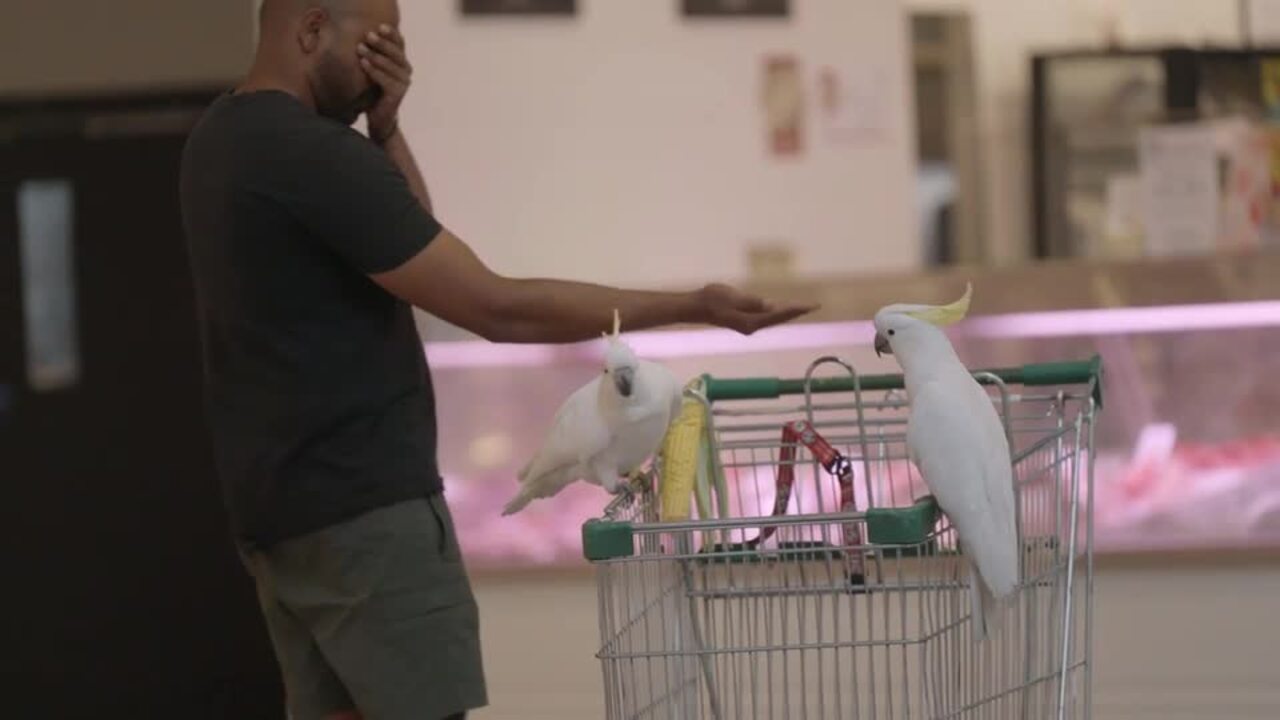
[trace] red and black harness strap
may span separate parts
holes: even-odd
[[[783,425],[776,484],[775,500],[771,518],[784,515],[789,504],[795,480],[795,468],[796,446],[804,445],[824,469],[837,479],[840,489],[840,512],[856,512],[854,489],[854,466],[851,460],[836,449],[806,420],[799,420]],[[861,531],[858,522],[849,522],[842,526],[843,542],[847,568],[852,582],[861,584],[864,576]],[[745,543],[750,548],[756,548],[776,532],[777,525],[764,525],[756,538]]]

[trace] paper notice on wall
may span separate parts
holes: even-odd
[[[1214,250],[1218,231],[1220,199],[1215,130],[1210,125],[1188,124],[1145,127],[1138,137],[1146,252],[1153,257],[1205,253]]]
[[[819,70],[817,82],[819,107],[826,138],[831,142],[840,143],[856,142],[882,138],[888,133],[890,125],[889,118],[891,87],[887,71],[873,66],[841,69],[831,66],[824,66]]]
[[[800,154],[803,148],[804,110],[804,90],[798,62],[795,57],[786,55],[773,55],[765,58],[764,63],[761,94],[761,102],[766,126],[769,150],[776,156],[795,156]]]
[[[1217,122],[1218,148],[1224,163],[1225,176],[1223,184],[1219,246],[1225,249],[1251,249],[1261,245],[1266,234],[1271,231],[1271,218],[1273,205],[1271,171],[1271,138],[1265,128],[1243,118],[1232,118]]]

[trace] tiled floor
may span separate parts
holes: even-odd
[[[1274,615],[1280,592],[1280,562],[1252,564],[1185,564],[1165,567],[1105,565],[1099,572],[1097,597],[1095,715],[1098,720],[1274,720],[1280,716],[1280,665],[1273,661],[1280,639]],[[491,691],[491,707],[472,715],[478,720],[599,720],[603,715],[598,664],[594,658],[598,633],[595,587],[589,576],[562,575],[544,578],[476,578]]]

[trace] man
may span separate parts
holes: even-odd
[[[714,324],[747,333],[798,317],[809,308],[778,307],[720,284],[687,293],[637,292],[579,283],[502,277],[489,270],[462,241],[441,226],[396,115],[412,79],[395,0],[265,0],[256,62],[242,85],[215,102],[189,138],[182,162],[181,198],[204,340],[208,403],[218,465],[235,535],[258,587],[259,599],[283,674],[292,719],[432,720],[458,716],[487,702],[480,655],[477,612],[436,467],[436,423],[432,385],[410,310],[413,305],[495,342],[566,342],[595,338],[610,327],[614,307],[632,330],[687,321]],[[368,119],[368,139],[349,127],[362,113]]]

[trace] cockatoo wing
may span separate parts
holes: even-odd
[[[611,431],[599,410],[598,397],[600,378],[595,378],[577,390],[568,397],[556,414],[541,448],[521,471],[518,477],[522,483],[534,481],[546,474],[573,467],[586,462],[609,446],[612,438]],[[569,478],[569,482],[578,478]]]
[[[1018,581],[1018,548],[1011,459],[1003,426],[986,393],[971,377],[967,383],[932,382],[919,389],[911,400],[907,437],[911,452],[925,482],[956,528],[964,551],[971,558],[995,599],[1002,598],[1013,591]]]

